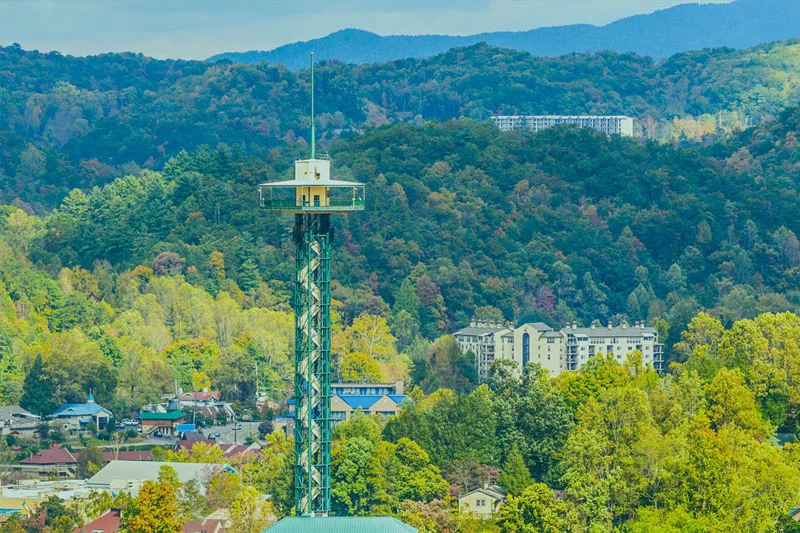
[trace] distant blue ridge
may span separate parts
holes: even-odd
[[[335,59],[352,64],[377,63],[401,59],[431,57],[454,47],[468,46],[481,42],[496,46],[524,51],[540,56],[557,56],[573,53],[589,53],[606,50],[622,53],[631,52],[660,59],[685,51],[723,47],[744,48],[768,42],[800,37],[800,0],[739,0],[728,4],[684,4],[650,14],[627,17],[601,27],[589,25],[575,25],[541,28],[520,32],[496,32],[465,36],[430,35],[414,36],[397,35],[383,36],[357,29],[345,29],[318,39],[284,45],[269,51],[227,52],[210,57],[209,61],[228,60],[234,62],[254,64],[266,61],[272,64],[283,64],[292,71],[308,67],[308,53],[314,50],[317,60]]]

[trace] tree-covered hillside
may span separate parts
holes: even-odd
[[[365,312],[388,317],[396,336],[411,341],[417,332],[431,339],[468,322],[477,313],[499,313],[507,320],[540,320],[553,324],[625,318],[656,323],[669,345],[676,341],[688,320],[700,309],[708,309],[726,323],[761,312],[795,310],[800,305],[798,224],[797,151],[793,134],[800,110],[787,111],[780,120],[755,130],[710,154],[603,135],[592,131],[563,128],[528,135],[500,132],[489,123],[467,120],[381,127],[330,145],[336,175],[368,183],[367,212],[336,219],[335,297],[343,302],[347,321]],[[162,172],[118,179],[104,188],[72,192],[45,222],[47,227],[31,249],[34,260],[52,272],[76,265],[89,269],[106,260],[115,268],[131,268],[164,252],[174,252],[187,261],[214,295],[212,252],[224,253],[227,276],[248,287],[254,277],[269,281],[273,289],[285,295],[292,271],[290,217],[262,214],[257,207],[257,183],[286,177],[294,160],[304,155],[304,145],[293,144],[260,160],[226,148],[183,153],[168,162]]]
[[[0,198],[8,202],[19,198],[39,212],[56,206],[71,188],[97,186],[142,169],[160,170],[168,159],[183,150],[226,143],[233,151],[265,157],[269,150],[307,137],[308,71],[293,73],[281,67],[156,60],[129,54],[109,54],[86,58],[29,52],[14,46],[0,49]],[[625,113],[639,118],[647,136],[665,139],[707,139],[765,119],[797,101],[800,90],[800,44],[790,41],[739,51],[725,49],[679,54],[662,63],[630,54],[605,53],[547,58],[481,45],[452,50],[433,58],[357,66],[328,61],[318,66],[318,124],[324,143],[371,125],[467,117],[483,121],[494,113]]]

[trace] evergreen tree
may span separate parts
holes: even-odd
[[[529,470],[525,464],[524,459],[517,446],[514,446],[507,457],[500,475],[498,481],[507,493],[513,496],[517,496],[521,494],[525,488],[533,484],[533,480]]]
[[[421,302],[419,297],[416,292],[414,284],[408,277],[402,283],[400,287],[395,294],[395,302],[393,308],[395,315],[401,311],[406,311],[418,324],[420,321],[420,312]]]
[[[243,262],[240,268],[238,283],[241,290],[245,292],[248,292],[258,287],[261,281],[261,279],[256,262],[251,258],[250,258]]]
[[[44,374],[41,354],[37,354],[32,367],[24,381],[21,406],[30,411],[41,416],[49,414],[55,408],[52,404],[53,390],[52,384]]]

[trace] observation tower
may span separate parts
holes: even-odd
[[[311,53],[311,129],[310,158],[295,161],[293,180],[260,184],[260,206],[267,211],[294,215],[295,264],[293,304],[295,315],[295,373],[294,380],[295,402],[295,506],[297,516],[327,516],[330,510],[331,428],[331,396],[330,265],[332,234],[330,215],[365,210],[365,184],[332,179],[330,159],[317,157],[315,151],[314,88],[314,57]]]

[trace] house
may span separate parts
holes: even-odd
[[[196,480],[201,494],[205,494],[205,485],[214,475],[224,472],[236,474],[236,470],[226,464],[181,463],[169,462],[126,461],[115,460],[107,464],[87,482],[88,487],[98,491],[129,492],[135,497],[145,481],[157,480],[160,468],[165,465],[170,465],[176,472],[180,483],[186,483],[191,480]]]
[[[113,460],[136,461],[153,461],[153,457],[150,450],[135,450],[127,451],[121,450],[119,451],[102,451],[106,463]]]
[[[484,487],[475,489],[459,497],[459,508],[466,512],[472,513],[482,518],[489,518],[499,511],[500,506],[505,502],[507,496],[505,492],[501,487],[487,484]]]
[[[95,403],[92,393],[90,391],[86,403],[80,404],[65,404],[55,413],[47,417],[56,420],[62,424],[62,428],[68,430],[78,430],[85,429],[89,423],[94,423],[99,430],[105,429],[111,419],[113,419],[113,415],[111,411]]]
[[[112,508],[96,519],[74,530],[74,533],[118,533],[120,528],[122,509],[118,508]]]
[[[338,533],[345,532],[352,533],[418,533],[418,530],[392,517],[323,517],[294,516],[284,518],[268,529],[267,533]]]
[[[221,396],[219,391],[201,391],[199,392],[189,392],[180,394],[177,399],[181,410],[187,413],[196,414],[214,420],[224,420],[229,422],[235,419],[235,413],[231,405],[220,400]]]
[[[183,526],[182,533],[226,533],[230,525],[228,509],[218,509],[208,516],[200,520],[188,520]]]
[[[331,399],[331,419],[333,423],[349,420],[353,412],[360,409],[367,415],[378,414],[376,415],[390,416],[395,415],[400,411],[402,404],[408,397],[404,395],[352,395],[338,396],[334,395]]]
[[[177,436],[179,432],[177,427],[184,422],[184,413],[178,410],[163,412],[141,412],[140,417],[142,428],[142,434],[146,436],[154,435],[165,436]]]
[[[182,527],[182,533],[225,533],[229,530],[226,529],[227,521],[206,518],[201,520],[188,520]]]
[[[30,429],[34,429],[42,418],[27,411],[19,406],[0,406],[0,434],[5,435],[14,430]]]
[[[40,477],[47,477],[54,475],[57,477],[74,477],[77,467],[77,458],[70,451],[58,444],[54,444],[49,448],[39,451],[20,461],[21,470],[38,473]]]
[[[186,450],[190,452],[195,444],[202,443],[208,446],[213,446],[219,448],[222,452],[225,459],[247,454],[260,452],[261,448],[257,442],[249,445],[231,444],[227,444],[221,443],[215,440],[206,439],[204,440],[179,440],[174,444],[173,451],[178,452],[181,450]]]
[[[189,407],[194,407],[212,405],[220,403],[221,395],[219,391],[199,391],[197,392],[187,392],[179,395],[178,399],[182,408]]]

